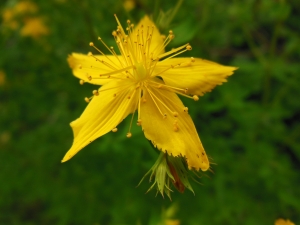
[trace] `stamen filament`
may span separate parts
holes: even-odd
[[[152,91],[151,93],[150,90],[146,87],[145,87],[147,90],[154,103],[162,116],[164,117],[167,116],[163,113],[162,112],[155,100],[152,95]]]
[[[153,83],[159,85],[157,88],[166,87],[172,89],[181,91],[186,92],[187,90],[188,89],[179,88],[171,86],[164,84],[163,84],[150,80],[149,83]],[[164,90],[166,90],[165,88]]]
[[[168,110],[173,114],[174,114],[174,110],[173,112],[167,105],[166,107],[166,104],[157,97],[153,92],[148,89],[148,92],[152,94],[153,96],[154,97]]]
[[[189,44],[188,43],[182,46],[171,50],[158,56],[159,59],[161,59],[167,56],[179,51],[184,48],[186,48]]]
[[[89,45],[93,47],[95,49],[102,55],[107,59],[113,64],[115,63],[108,57],[107,56],[106,54],[105,54],[99,49],[95,46],[93,42],[89,42],[91,43]],[[112,66],[109,64],[107,64],[111,67],[109,68],[115,69],[116,69],[116,68]],[[92,53],[91,56],[92,56],[98,60],[100,61],[102,61],[96,58],[98,57],[95,57]]]

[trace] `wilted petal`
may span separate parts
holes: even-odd
[[[166,84],[174,87],[183,88],[183,89],[188,88],[187,94],[196,95],[202,95],[207,92],[211,91],[216,85],[220,85],[224,82],[227,82],[226,78],[234,73],[232,72],[238,68],[235,67],[225,66],[206,60],[197,58],[193,59],[189,58],[174,58],[159,62],[158,62],[153,75],[161,71],[166,70],[164,73],[159,74],[163,79]],[[169,71],[165,69],[170,68]]]
[[[89,104],[85,110],[79,118],[71,123],[74,135],[74,139],[72,147],[69,150],[64,157],[62,161],[63,162],[68,160],[84,147],[99,137],[107,133],[117,126],[132,110],[136,106],[137,98],[136,90],[130,81],[113,81],[99,89],[99,96],[95,96]]]
[[[144,97],[145,101],[141,104],[141,112],[142,128],[147,139],[151,140],[154,145],[155,146],[162,151],[174,156],[182,156],[186,158],[189,168],[200,169],[204,171],[209,168],[209,162],[192,120],[189,114],[184,111],[184,106],[176,94],[162,89],[156,89],[149,86],[144,91]],[[166,113],[167,117],[164,119],[162,114]],[[168,107],[173,113],[172,113],[165,107]],[[174,117],[175,114],[178,117]]]

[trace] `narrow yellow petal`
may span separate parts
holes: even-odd
[[[80,79],[86,82],[98,85],[102,85],[112,80],[111,78],[106,78],[106,77],[102,75],[105,74],[110,73],[119,69],[120,64],[118,60],[115,56],[111,55],[104,56],[100,55],[91,56],[77,53],[72,53],[68,58],[68,63],[72,70],[74,75]],[[114,68],[116,69],[112,69],[112,65]],[[89,79],[89,77],[91,78],[93,79]]]
[[[112,130],[131,112],[137,101],[137,95],[136,91],[134,87],[130,81],[113,81],[99,88],[99,96],[94,96],[92,100],[79,118],[71,123],[71,126],[73,130],[74,138],[73,144],[62,160],[63,163],[71,158],[79,151],[84,147],[96,139]]]
[[[217,85],[221,85],[222,83],[227,81],[226,78],[234,73],[232,72],[237,69],[236,67],[224,66],[207,60],[196,58],[173,58],[158,63],[153,74],[154,75],[159,72],[165,70],[166,71],[160,74],[166,84],[171,86],[186,89],[187,87],[187,94],[196,95],[202,95],[207,92],[209,92]],[[166,69],[170,67],[171,64],[173,68],[166,70]]]
[[[155,88],[148,86],[144,91],[144,100],[141,105],[141,113],[142,127],[146,138],[152,141],[155,146],[162,151],[174,156],[182,156],[186,158],[189,168],[200,169],[204,171],[209,168],[209,162],[196,130],[196,129],[190,116],[186,111],[184,106],[176,94],[165,90]]]

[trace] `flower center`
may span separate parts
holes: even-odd
[[[145,79],[147,76],[147,72],[145,67],[143,63],[138,62],[138,64],[137,62],[134,66],[135,68],[134,73],[134,77],[135,77],[137,81],[141,81]]]

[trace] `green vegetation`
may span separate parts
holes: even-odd
[[[168,198],[164,199],[154,191],[144,194],[151,184],[145,180],[140,186],[136,187],[143,175],[151,168],[158,156],[148,143],[139,127],[134,126],[132,139],[126,138],[130,118],[122,123],[117,133],[110,133],[91,144],[65,164],[59,162],[72,144],[73,136],[69,123],[80,116],[86,105],[84,97],[92,95],[93,86],[86,84],[81,86],[69,68],[66,59],[71,52],[87,53],[93,49],[87,44],[91,41],[96,42],[99,35],[109,45],[113,45],[112,30],[116,29],[115,12],[124,24],[128,18],[135,23],[145,14],[163,15],[157,9],[162,9],[166,13],[173,5],[164,1],[156,4],[149,0],[136,0],[131,11],[124,10],[123,1],[73,0],[33,1],[38,8],[17,14],[13,22],[7,19],[7,9],[13,8],[17,2],[13,0],[0,1],[1,14],[0,58],[0,224],[11,225],[55,224],[60,225],[71,225],[88,224],[93,225],[158,224],[162,210],[177,202],[179,209],[176,216],[182,224],[195,225],[271,225],[279,217],[288,218],[300,225],[300,124],[299,77],[300,65],[300,4],[298,0],[230,1],[211,0],[207,1],[184,1],[170,24],[159,24],[165,34],[170,28],[174,31],[175,39],[169,48],[189,42],[194,49],[184,55],[203,58],[239,68],[228,82],[202,97],[198,102],[183,99],[194,121],[206,151],[214,163],[212,167],[213,172],[206,172],[200,181],[203,185],[192,182],[195,196],[187,190],[183,195],[173,188],[172,203]],[[21,29],[28,23],[28,18],[40,18],[48,29],[40,34],[27,37]]]

